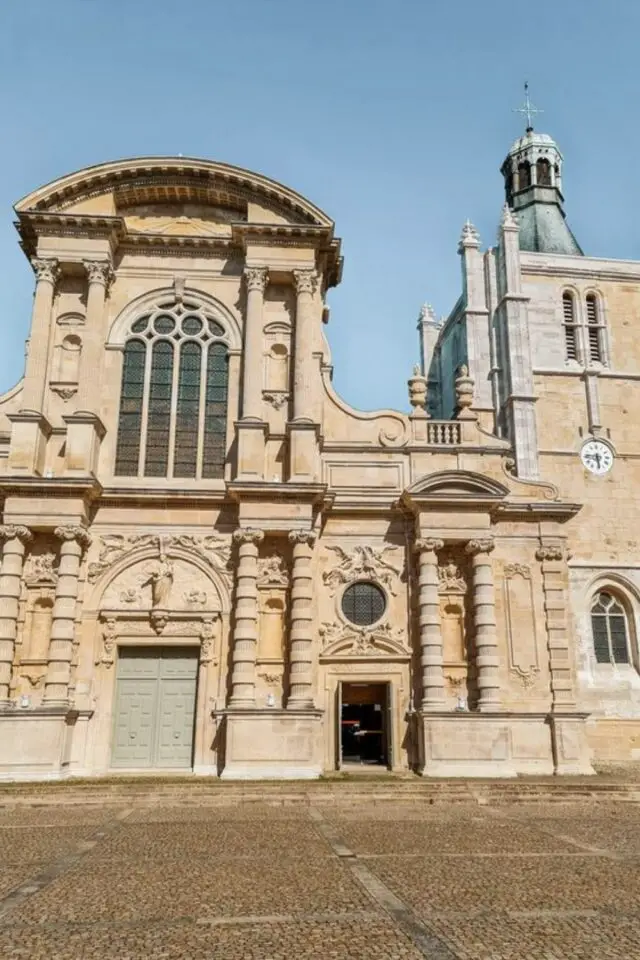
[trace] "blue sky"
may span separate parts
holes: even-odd
[[[493,244],[502,201],[501,160],[524,123],[512,110],[522,102],[522,81],[529,79],[533,101],[545,110],[535,125],[556,137],[565,156],[564,182],[569,223],[588,255],[639,259],[637,156],[640,150],[638,44],[640,5],[636,0],[537,0],[519,5],[510,0],[439,2],[432,0],[182,0],[4,0],[0,10],[0,115],[3,119],[0,158],[0,274],[3,292],[0,390],[5,390],[21,376],[34,281],[12,225],[12,203],[39,185],[86,165],[129,156],[179,153],[216,159],[260,171],[302,192],[335,219],[346,260],[343,283],[329,295],[333,314],[328,330],[335,369],[334,384],[348,401],[361,407],[407,406],[406,380],[417,357],[416,317],[422,301],[431,301],[438,313],[447,313],[459,294],[458,237],[467,216],[478,226],[484,245]]]

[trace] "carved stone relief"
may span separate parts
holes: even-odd
[[[458,566],[455,562],[450,562],[438,567],[439,587],[439,593],[444,594],[465,594],[467,590],[467,583]]]
[[[385,554],[398,552],[400,547],[388,545],[378,549],[368,545],[358,545],[348,552],[338,545],[332,545],[326,544],[326,549],[335,553],[339,559],[333,567],[323,573],[323,581],[329,588],[332,593],[336,592],[340,586],[359,580],[370,580],[384,584],[392,595],[397,595],[397,582],[401,575],[403,569],[394,565],[385,559]]]
[[[258,559],[258,586],[263,587],[280,586],[287,587],[289,582],[289,576],[284,557],[278,554]]]
[[[231,545],[230,539],[217,534],[202,536],[189,535],[161,536],[154,534],[124,535],[120,534],[103,534],[100,539],[100,548],[97,560],[89,564],[87,577],[90,583],[94,582],[114,564],[129,553],[142,548],[151,546],[171,557],[172,549],[179,548],[193,552],[202,558],[222,576],[228,584],[231,580],[232,572],[230,567]]]
[[[25,582],[29,587],[43,585],[55,585],[58,579],[58,575],[55,568],[56,562],[56,555],[52,552],[38,554],[31,554],[25,562],[24,577]]]
[[[335,657],[344,657],[355,658],[372,656],[377,657],[407,657],[409,653],[406,643],[405,631],[400,628],[393,628],[388,622],[371,628],[347,625],[337,622],[325,622],[318,628],[323,645],[320,656],[324,659]]]

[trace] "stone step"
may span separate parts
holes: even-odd
[[[0,806],[66,804],[123,804],[142,801],[150,804],[178,802],[193,804],[221,805],[261,803],[283,805],[292,804],[352,806],[402,801],[417,804],[470,803],[499,805],[520,803],[593,801],[640,803],[640,782],[581,777],[554,780],[550,778],[506,781],[484,780],[431,780],[382,778],[368,781],[358,777],[357,782],[336,780],[303,782],[228,782],[211,779],[148,778],[134,780],[121,779],[0,784]]]

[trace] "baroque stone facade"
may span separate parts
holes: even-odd
[[[464,292],[449,317],[439,322],[430,306],[419,312],[421,361],[408,381],[409,414],[391,409],[366,414],[348,406],[333,390],[331,360],[323,329],[326,292],[341,281],[342,259],[331,219],[303,197],[267,178],[219,163],[170,157],[109,163],[66,176],[16,204],[21,241],[35,272],[35,296],[25,376],[0,402],[0,490],[3,514],[0,578],[0,777],[28,779],[102,775],[114,770],[177,769],[230,778],[310,777],[358,762],[438,776],[590,773],[594,762],[631,762],[640,750],[640,594],[637,400],[640,354],[632,321],[640,301],[640,264],[585,257],[564,222],[560,189],[561,156],[553,141],[530,130],[513,146],[503,168],[507,198],[496,247],[482,253],[476,228],[466,223],[460,242]]]

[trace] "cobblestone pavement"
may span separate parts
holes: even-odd
[[[4,960],[283,960],[421,960],[640,960],[640,806],[627,803],[528,803],[524,805],[432,804],[396,801],[294,805],[178,803],[149,802],[137,797],[110,805],[0,806],[0,954]]]

